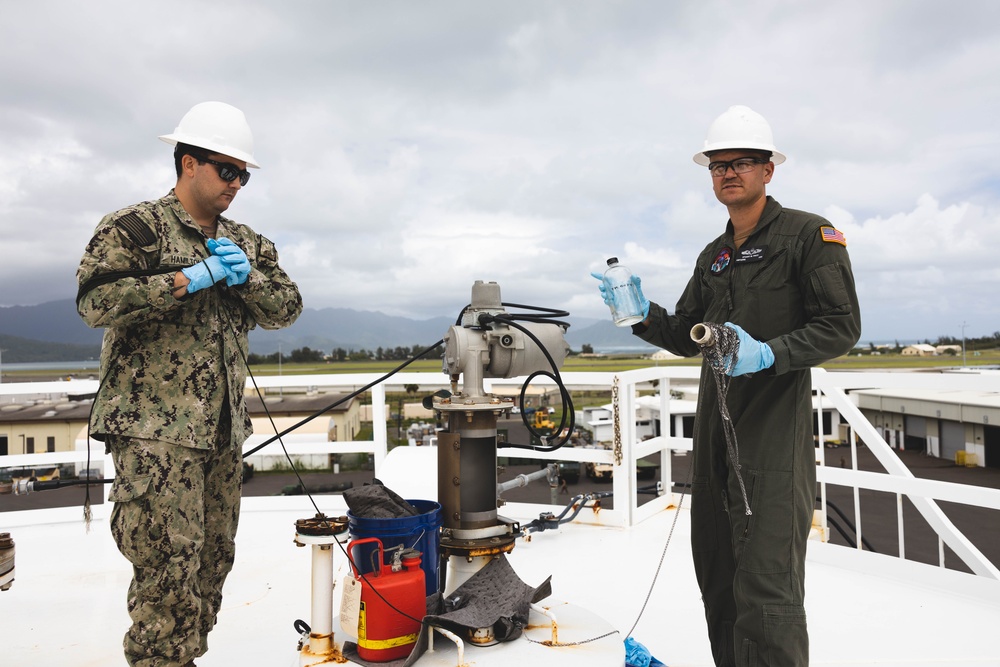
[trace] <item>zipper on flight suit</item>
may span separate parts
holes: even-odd
[[[770,257],[766,259],[755,273],[748,279],[747,284],[749,288],[762,274],[787,252],[788,248],[780,248]]]
[[[748,482],[748,488],[746,488],[747,500],[748,505],[752,505],[753,501],[757,476],[753,474],[750,474]],[[743,516],[744,523],[744,527],[742,535],[742,540],[748,540],[750,536],[750,529],[754,518],[751,514],[750,516]]]

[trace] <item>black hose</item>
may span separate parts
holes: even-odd
[[[521,445],[514,443],[505,443],[505,447],[543,452],[555,451],[563,446],[570,440],[575,424],[575,412],[570,394],[561,379],[558,367],[548,350],[531,331],[515,322],[515,319],[523,319],[539,323],[549,323],[565,326],[569,326],[564,323],[524,314],[512,315],[491,315],[484,313],[479,318],[481,324],[487,325],[493,322],[499,322],[516,328],[530,338],[541,351],[552,368],[552,373],[542,370],[536,371],[527,377],[522,386],[520,401],[523,406],[527,388],[536,376],[547,376],[554,380],[560,392],[563,408],[559,425],[556,430],[556,434],[562,433],[569,415],[569,423],[565,436],[557,440],[555,445],[549,446]],[[526,413],[522,412],[522,421],[530,434],[541,439],[542,435],[535,430],[528,422]],[[559,312],[561,317],[569,314],[564,311],[553,311],[543,309],[554,313]],[[526,305],[517,307],[528,308]]]
[[[834,503],[827,498],[826,505],[836,513],[847,525],[856,536],[858,531],[850,518]],[[849,543],[851,547],[856,548],[857,546],[856,542],[849,537],[844,531],[840,525],[828,518],[828,522],[835,527],[844,539]],[[861,541],[863,546],[873,553],[879,553],[863,535]],[[821,498],[817,497],[816,501],[821,503]]]
[[[571,522],[586,507],[588,507],[587,502],[613,496],[613,492],[604,492],[581,494],[574,496],[559,515],[548,518],[544,518],[540,517],[530,522],[522,527],[522,533],[540,532],[549,529],[557,528],[561,524]],[[567,519],[566,515],[571,509],[573,512]]]

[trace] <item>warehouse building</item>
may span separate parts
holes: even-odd
[[[972,466],[1000,467],[1000,392],[941,391],[918,389],[854,390],[851,395],[867,419],[878,429],[892,448],[914,451]]]

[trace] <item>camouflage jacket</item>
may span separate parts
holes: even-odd
[[[298,287],[280,267],[274,243],[245,226],[219,216],[217,237],[228,237],[244,250],[253,268],[245,284],[227,287],[225,281],[177,299],[172,296],[174,276],[179,269],[195,264],[208,256],[205,236],[172,191],[162,199],[138,204],[105,216],[98,225],[78,268],[77,310],[88,326],[105,328],[101,357],[101,384],[91,420],[91,434],[99,439],[108,434],[154,439],[200,449],[212,448],[226,400],[232,417],[232,446],[240,446],[252,432],[244,398],[249,331],[258,325],[269,330],[291,325],[303,309]]]

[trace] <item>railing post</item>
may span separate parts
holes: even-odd
[[[816,449],[815,453],[817,465],[825,466],[826,462],[823,403],[823,393],[822,388],[814,387],[816,406],[815,412],[817,420],[817,436]],[[827,512],[827,502],[826,483],[820,482],[820,502],[822,526],[822,541],[826,541],[828,535]]]
[[[905,559],[905,538],[903,506],[903,495],[897,493],[896,496],[897,518],[898,528],[898,541],[899,559]]]
[[[386,411],[386,400],[385,383],[376,384],[371,390],[372,394],[372,413],[374,452],[374,469],[378,471],[386,457],[388,449],[388,427]]]
[[[673,426],[673,416],[671,410],[671,386],[669,377],[659,378],[660,402],[660,437],[667,438],[671,437],[671,430]],[[672,464],[672,457],[670,448],[661,448],[660,453],[660,478],[664,494],[669,496],[672,503],[673,501]],[[683,428],[681,420],[681,430],[679,435],[683,437]]]
[[[853,486],[853,496],[855,516],[856,547],[859,551],[863,550],[863,533],[860,500],[860,490],[857,486]],[[849,429],[850,435],[850,440],[852,463],[851,470],[858,471],[857,442],[857,434],[852,424]]]
[[[621,512],[625,526],[630,527],[636,522],[637,501],[636,486],[636,450],[635,445],[637,440],[636,417],[636,382],[631,379],[623,379],[620,375],[615,377],[619,384],[618,414],[622,455],[620,465],[617,461],[614,466],[613,485],[616,511]]]

